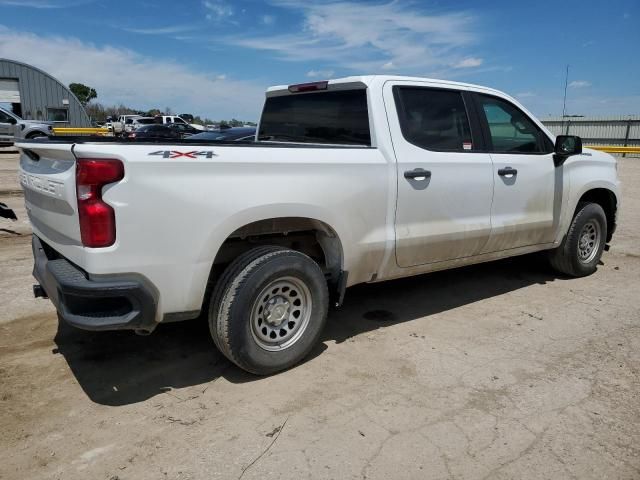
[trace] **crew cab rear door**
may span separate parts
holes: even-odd
[[[468,105],[466,92],[423,82],[390,82],[385,83],[383,93],[396,159],[398,185],[395,226],[397,264],[402,268],[477,255],[488,241],[491,230],[490,214],[493,189],[493,168],[490,155],[481,151],[480,133],[472,105]]]
[[[486,253],[539,244],[549,243],[554,240],[558,226],[563,187],[562,169],[554,167],[552,142],[537,124],[515,104],[504,98],[486,94],[474,93],[474,98],[487,149],[492,158],[494,169],[493,175],[494,191],[491,214],[492,230],[490,238],[482,253]]]

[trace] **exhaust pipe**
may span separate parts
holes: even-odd
[[[39,284],[35,284],[34,286],[33,284],[33,293],[35,298],[42,298],[47,299],[49,298],[46,292],[43,287]]]

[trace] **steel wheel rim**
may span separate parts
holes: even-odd
[[[294,345],[303,335],[309,323],[312,306],[312,300],[309,288],[298,278],[287,276],[272,281],[264,288],[256,298],[252,307],[250,320],[252,336],[258,345],[266,351],[282,351]]]
[[[597,254],[598,253],[601,239],[601,232],[599,223],[593,220],[589,220],[583,227],[578,238],[578,257],[581,262],[587,264],[593,261]]]

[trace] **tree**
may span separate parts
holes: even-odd
[[[72,83],[68,86],[71,91],[78,99],[83,106],[85,106],[93,99],[97,98],[97,94],[96,90],[90,87],[80,83]]]

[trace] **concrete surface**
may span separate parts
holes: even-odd
[[[243,373],[217,353],[202,322],[163,325],[150,336],[141,338],[130,333],[88,333],[59,324],[49,302],[30,298],[30,248],[22,226],[0,220],[2,228],[17,229],[18,234],[0,232],[1,283],[0,296],[0,419],[0,479],[256,479],[260,478],[379,479],[640,479],[640,161],[624,158],[620,166],[625,195],[620,228],[596,275],[581,279],[564,279],[552,274],[536,255],[409,279],[349,289],[343,309],[331,312],[323,341],[304,364],[281,374],[262,379]]]

